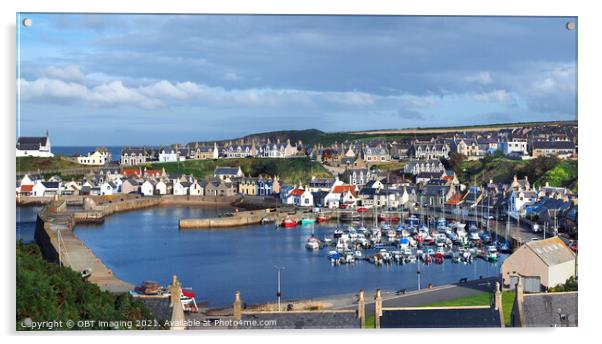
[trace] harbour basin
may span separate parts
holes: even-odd
[[[312,233],[319,238],[326,236],[332,237],[337,224],[318,224],[306,226],[298,226],[292,229],[277,228],[274,224],[254,225],[229,229],[199,230],[179,230],[177,221],[181,218],[193,218],[212,217],[232,209],[221,207],[158,207],[111,215],[100,225],[77,225],[74,233],[120,278],[133,284],[138,284],[144,280],[155,280],[168,285],[172,275],[177,275],[184,286],[193,288],[201,301],[207,301],[210,307],[225,307],[231,305],[236,290],[240,291],[244,301],[250,304],[276,301],[277,281],[276,266],[285,268],[281,272],[281,286],[284,299],[302,299],[354,293],[362,288],[369,291],[379,288],[392,291],[403,289],[410,291],[417,289],[417,264],[390,264],[377,266],[367,261],[358,261],[353,264],[333,266],[327,258],[329,248],[312,251],[305,249],[306,240]],[[471,264],[456,264],[447,258],[443,264],[420,265],[422,288],[457,282],[461,278],[475,279],[480,277],[497,276],[505,255],[501,255],[495,264],[478,258]]]

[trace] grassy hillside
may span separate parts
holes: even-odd
[[[387,171],[402,170],[406,166],[405,162],[387,162],[389,163],[385,163],[373,165],[373,167],[382,171]]]
[[[35,157],[16,157],[16,173],[25,172],[37,172],[38,170],[42,173],[46,171],[55,171],[65,169],[80,168],[83,166],[73,161],[66,160],[58,157],[49,158]]]
[[[69,320],[75,321],[75,326],[71,329],[79,329],[77,324],[78,320],[117,321],[133,321],[153,318],[149,310],[138,300],[133,300],[128,294],[117,296],[101,291],[98,286],[84,281],[79,274],[67,268],[43,260],[37,245],[18,243],[16,251],[16,330],[26,330],[30,328],[23,326],[23,320],[28,318],[37,322],[41,321],[62,320],[64,325]],[[55,328],[55,330],[70,330],[65,325],[61,328]],[[84,329],[108,329],[96,326]]]
[[[199,160],[188,160],[183,162],[163,163],[155,163],[144,165],[149,167],[159,169],[164,167],[167,173],[186,174],[191,174],[198,178],[202,179],[213,175],[214,169],[218,166],[226,166],[235,167],[240,166],[245,175],[255,177],[261,175],[277,176],[286,183],[306,183],[310,180],[312,175],[318,177],[330,177],[329,173],[322,165],[307,158],[243,158],[239,159]]]
[[[552,169],[548,170],[543,176],[536,181],[535,185],[545,185],[546,182],[548,182],[550,186],[557,186],[570,188],[574,192],[578,192],[578,161],[563,161],[556,166]]]
[[[444,127],[409,128],[403,129],[382,129],[344,132],[326,132],[316,129],[292,130],[285,130],[257,133],[241,137],[247,140],[260,137],[268,137],[274,139],[278,138],[282,143],[289,139],[293,142],[300,140],[305,144],[318,144],[328,145],[336,142],[340,142],[356,140],[362,141],[381,140],[398,140],[406,138],[437,135],[446,132],[455,132],[467,130],[497,130],[503,128],[526,127],[531,127],[541,125],[562,125],[577,124],[577,121],[555,121],[551,122],[526,122],[486,124]],[[229,140],[221,140],[224,141],[234,141],[241,138],[234,138]],[[207,142],[198,142],[201,143],[209,143]]]
[[[490,181],[507,183],[511,183],[515,174],[519,179],[527,176],[532,185],[543,185],[547,180],[551,186],[559,186],[568,187],[576,191],[578,178],[577,169],[577,161],[567,161],[552,157],[542,157],[531,160],[511,160],[506,158],[500,154],[496,154],[477,161],[467,161],[456,157],[452,157],[451,166],[457,174],[462,183],[472,183],[476,180],[477,184]]]

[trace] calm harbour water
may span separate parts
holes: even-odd
[[[222,208],[193,208],[171,207],[167,208],[154,208],[112,215],[101,225],[78,226],[75,231],[78,237],[119,277],[133,284],[138,284],[143,280],[155,280],[167,285],[175,273],[184,285],[194,289],[203,301],[208,301],[211,307],[229,306],[233,300],[235,291],[240,289],[242,298],[248,303],[258,303],[274,301],[277,288],[277,276],[274,265],[286,267],[282,272],[282,288],[285,299],[299,299],[357,292],[361,288],[372,290],[379,288],[384,290],[417,289],[416,264],[376,266],[364,261],[350,265],[332,266],[327,259],[327,248],[315,252],[304,249],[305,241],[312,231],[311,227],[298,227],[294,229],[276,229],[274,225],[258,225],[226,230],[179,231],[177,219],[185,217],[209,217],[226,210]],[[496,265],[477,258],[472,265],[454,264],[448,261],[441,265],[421,266],[423,289],[429,283],[439,285],[456,282],[462,277],[473,278],[498,275],[501,258]],[[315,236],[322,238],[325,233],[331,236],[334,226],[315,225]]]
[[[25,242],[33,242],[34,238],[35,226],[38,212],[43,208],[35,205],[31,207],[16,207],[16,237],[17,241],[22,240]]]

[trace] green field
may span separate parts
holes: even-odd
[[[31,172],[38,172],[42,173],[48,171],[56,171],[66,169],[80,168],[83,166],[73,161],[66,160],[58,157],[49,158],[35,157],[16,157],[16,173]]]
[[[245,176],[250,176],[255,177],[260,175],[273,176],[277,176],[286,183],[294,184],[297,183],[308,183],[312,175],[316,177],[330,177],[330,174],[322,165],[307,158],[242,158],[239,159],[189,160],[181,162],[159,163],[151,163],[143,166],[155,169],[165,168],[166,172],[178,174],[191,174],[200,179],[212,176],[217,166],[224,166],[235,167],[240,166]]]
[[[487,306],[491,304],[492,300],[491,301],[492,295],[488,292],[483,292],[474,295],[443,301],[422,305],[417,307],[450,307],[473,306]],[[515,293],[512,291],[504,291],[502,294],[502,304],[504,316],[504,321],[506,326],[510,326],[510,321],[512,309],[515,297]],[[366,328],[375,328],[374,319],[374,315],[367,315],[365,323]]]
[[[136,320],[154,319],[152,315],[142,302],[134,299],[128,294],[117,296],[101,290],[97,285],[84,281],[80,275],[72,270],[43,260],[38,245],[17,243],[16,258],[16,330],[29,330],[24,325],[23,319],[29,319],[36,322],[48,321],[52,320],[61,321],[65,324],[69,320],[74,321],[74,328],[54,328],[54,330],[85,329],[110,329],[96,326],[81,328],[77,325],[79,320],[113,321],[132,321],[135,327]],[[117,329],[126,329],[119,326]]]
[[[564,125],[572,124],[576,125],[577,121],[553,121],[549,122],[528,122],[506,123],[499,123],[442,127],[404,128],[415,131],[411,133],[379,133],[379,131],[386,131],[392,129],[379,129],[350,132],[326,132],[316,129],[292,130],[286,130],[256,133],[241,138],[249,141],[255,138],[263,137],[277,138],[284,143],[288,138],[293,143],[300,140],[305,144],[316,144],[329,145],[336,142],[341,143],[341,142],[357,140],[361,141],[382,140],[398,140],[406,138],[420,137],[433,134],[433,132],[440,133],[442,130],[448,132],[459,132],[472,129],[497,130],[502,128],[515,127],[519,126],[526,127],[563,124]],[[199,143],[206,144],[213,142],[199,141]],[[374,132],[368,134],[360,132]],[[241,139],[237,137],[235,140]]]

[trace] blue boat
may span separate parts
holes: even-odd
[[[405,248],[409,247],[409,244],[410,242],[408,238],[400,238],[399,241],[399,245],[401,248]]]
[[[338,260],[342,257],[341,256],[338,251],[329,251],[328,256],[329,260],[334,261]]]

